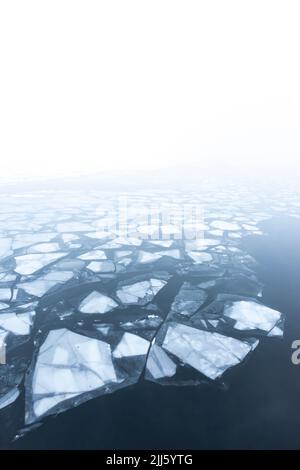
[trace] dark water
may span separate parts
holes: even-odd
[[[228,390],[221,390],[210,387],[164,387],[143,381],[136,385],[88,402],[55,418],[47,419],[42,426],[32,431],[6,448],[19,449],[160,449],[164,448],[183,449],[300,449],[300,367],[291,364],[291,344],[294,339],[300,339],[300,220],[283,217],[264,224],[269,235],[265,237],[249,237],[245,242],[246,249],[260,262],[259,277],[266,285],[262,302],[286,313],[285,335],[283,340],[261,340],[260,345],[244,366],[237,367]]]

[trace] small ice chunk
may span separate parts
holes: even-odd
[[[97,330],[98,331],[105,336],[107,336],[109,332],[110,328],[109,326],[99,325],[95,325],[95,327]]]
[[[160,246],[164,248],[169,248],[173,245],[174,241],[172,240],[146,240],[153,245]]]
[[[107,259],[107,257],[104,251],[100,250],[93,250],[95,251],[90,251],[78,256],[79,259],[84,260],[103,260]]]
[[[132,251],[126,250],[120,250],[115,252],[115,258],[118,259],[130,256],[132,255]]]
[[[191,251],[187,253],[188,255],[194,262],[198,264],[211,262],[213,259],[212,255],[210,253],[194,251]]]
[[[215,280],[211,280],[209,281],[205,281],[198,284],[198,286],[202,289],[209,289],[215,286],[216,285],[216,281]]]
[[[156,294],[166,285],[166,281],[158,279],[151,278],[150,280],[143,281],[135,283],[130,285],[126,285],[117,290],[117,295],[120,300],[123,304],[138,304],[136,303],[144,304],[152,301]]]
[[[150,345],[149,341],[136,335],[131,333],[125,332],[121,339],[121,340],[114,350],[113,353],[113,357],[116,358],[135,356],[146,355],[148,351]]]
[[[159,345],[153,344],[151,347],[147,361],[147,365],[146,366],[148,371],[150,372],[154,379],[158,379],[166,377],[171,377],[175,375],[176,371],[176,365],[169,357],[166,353]]]
[[[85,235],[90,238],[95,239],[99,239],[101,240],[107,238],[112,235],[108,232],[104,231],[96,231],[94,232],[86,233]]]
[[[257,228],[255,225],[247,224],[242,224],[242,226],[245,230],[249,231],[254,232],[258,229]]]
[[[214,239],[203,238],[199,238],[199,239],[187,241],[185,242],[185,246],[187,251],[204,251],[213,246],[217,246],[220,242],[218,240]]]
[[[133,246],[137,247],[141,245],[142,244],[142,240],[138,238],[134,237],[119,237],[115,239],[115,242],[123,246],[123,245],[127,246]]]
[[[140,252],[139,250],[138,261],[139,262],[144,264],[154,262],[158,260],[163,256],[161,254],[148,252],[141,250]]]
[[[172,249],[174,250],[167,250],[161,251],[156,253],[157,255],[170,257],[176,259],[181,259],[181,257],[180,250],[176,249]]]
[[[228,236],[229,238],[234,240],[239,239],[243,236],[239,233],[233,232],[234,233],[229,233]]]
[[[9,332],[0,330],[0,365],[4,363],[3,353],[5,349],[6,343],[5,341],[8,334],[8,333]]]
[[[57,253],[41,254],[29,254],[15,257],[16,265],[15,271],[20,274],[24,275],[28,275],[32,274],[41,269],[47,265],[61,258],[67,254],[62,252],[55,252]]]
[[[108,312],[117,307],[118,305],[113,299],[96,291],[92,291],[80,304],[78,310],[83,313],[94,314],[103,314]]]
[[[209,234],[216,237],[220,237],[219,238],[223,236],[224,232],[223,230],[219,230],[215,229],[216,230],[211,230],[210,229]]]
[[[236,321],[234,328],[240,330],[250,330],[259,329],[265,331],[269,331],[274,327],[281,317],[281,313],[277,311],[265,306],[255,302],[249,301],[238,301],[229,306],[225,307],[224,315]]]
[[[96,273],[106,273],[115,272],[115,264],[110,260],[106,260],[108,261],[93,261],[87,265],[87,269],[88,269]]]
[[[250,351],[254,349],[254,345],[229,337],[224,336],[219,334],[201,330],[177,323],[171,323],[168,328],[167,332],[162,345],[163,348],[173,354],[185,363],[196,369],[206,376],[213,380],[219,377],[229,368],[241,362]]]
[[[208,323],[214,327],[215,328],[219,325],[219,321],[217,320],[208,320]]]
[[[232,231],[236,231],[240,230],[240,226],[238,224],[221,220],[216,220],[211,223],[211,227],[221,230]]]
[[[270,337],[282,337],[283,335],[283,331],[279,326],[275,326],[272,330],[270,330],[267,336]]]

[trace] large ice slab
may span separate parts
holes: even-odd
[[[112,362],[110,345],[105,342],[78,334],[65,329],[50,331],[45,341],[40,348],[35,366],[30,393],[31,403],[32,407],[26,419],[30,422],[45,414],[60,403],[66,400],[102,387],[107,384],[117,381],[116,373]]]
[[[185,363],[194,368],[210,379],[214,380],[219,377],[228,369],[240,363],[253,349],[254,345],[247,342],[224,336],[217,333],[213,333],[196,329],[192,327],[177,323],[171,323],[168,327],[162,346],[166,350],[171,353]]]
[[[238,301],[229,306],[225,307],[224,315],[229,318],[235,320],[234,328],[238,330],[252,330],[259,329],[268,332],[272,330],[281,318],[281,313],[277,311],[258,303],[249,301]]]

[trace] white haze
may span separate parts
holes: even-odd
[[[0,141],[1,177],[41,177],[93,174],[104,171],[164,169],[170,167],[205,165],[251,169],[297,173],[300,145],[299,135],[300,121],[299,1],[254,0],[250,1],[116,0],[98,1],[58,0],[5,0],[0,3],[1,74],[0,79],[0,114],[1,134]]]

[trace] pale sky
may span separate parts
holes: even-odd
[[[276,161],[297,171],[297,162],[300,158],[300,63],[299,59],[300,31],[299,24],[300,2],[287,0],[235,0],[104,0],[2,0],[0,4],[0,126],[0,176],[49,176],[94,173],[102,170],[159,168],[173,165],[220,161],[238,165],[267,164]]]

